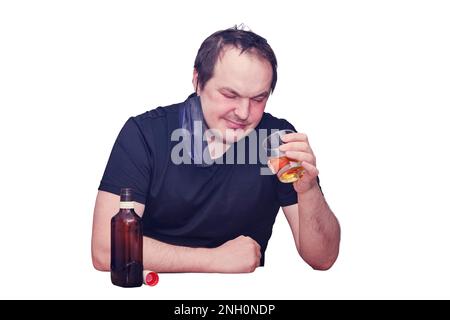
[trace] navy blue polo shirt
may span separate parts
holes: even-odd
[[[171,141],[171,135],[174,130],[181,127],[180,114],[187,101],[165,107],[160,107],[129,119],[120,132],[114,145],[101,182],[98,189],[119,195],[121,187],[133,187],[135,200],[145,205],[145,210],[143,215],[144,235],[166,243],[180,246],[213,248],[241,235],[249,236],[260,244],[262,256],[260,265],[264,265],[264,255],[276,216],[281,207],[297,203],[297,194],[292,185],[279,182],[275,175],[261,175],[261,170],[267,163],[228,164],[224,161],[206,166],[186,163],[174,164],[171,160],[171,150],[179,141]],[[295,129],[287,120],[277,118],[265,112],[255,131],[262,129]],[[222,156],[224,160],[232,148]]]

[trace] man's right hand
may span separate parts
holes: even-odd
[[[212,250],[212,259],[213,269],[217,270],[217,272],[230,273],[248,273],[252,272],[260,265],[261,251],[260,245],[250,237],[246,236],[240,236],[235,238]]]

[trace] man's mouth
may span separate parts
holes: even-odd
[[[247,124],[233,121],[228,119],[225,119],[227,123],[227,127],[233,129],[243,129],[245,128]]]

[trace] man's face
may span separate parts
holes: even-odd
[[[226,47],[222,52],[215,66],[213,75],[201,91],[199,87],[197,92],[200,97],[203,112],[206,122],[210,129],[215,129],[219,131],[225,143],[232,143],[242,138],[258,125],[262,117],[265,106],[270,93],[270,88],[272,80],[272,67],[268,61],[251,52],[241,53],[240,49],[232,47]],[[195,71],[193,82],[195,87],[197,82],[197,76]]]

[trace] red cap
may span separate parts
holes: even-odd
[[[144,284],[151,286],[155,286],[159,281],[159,277],[157,273],[152,271],[144,271]]]

